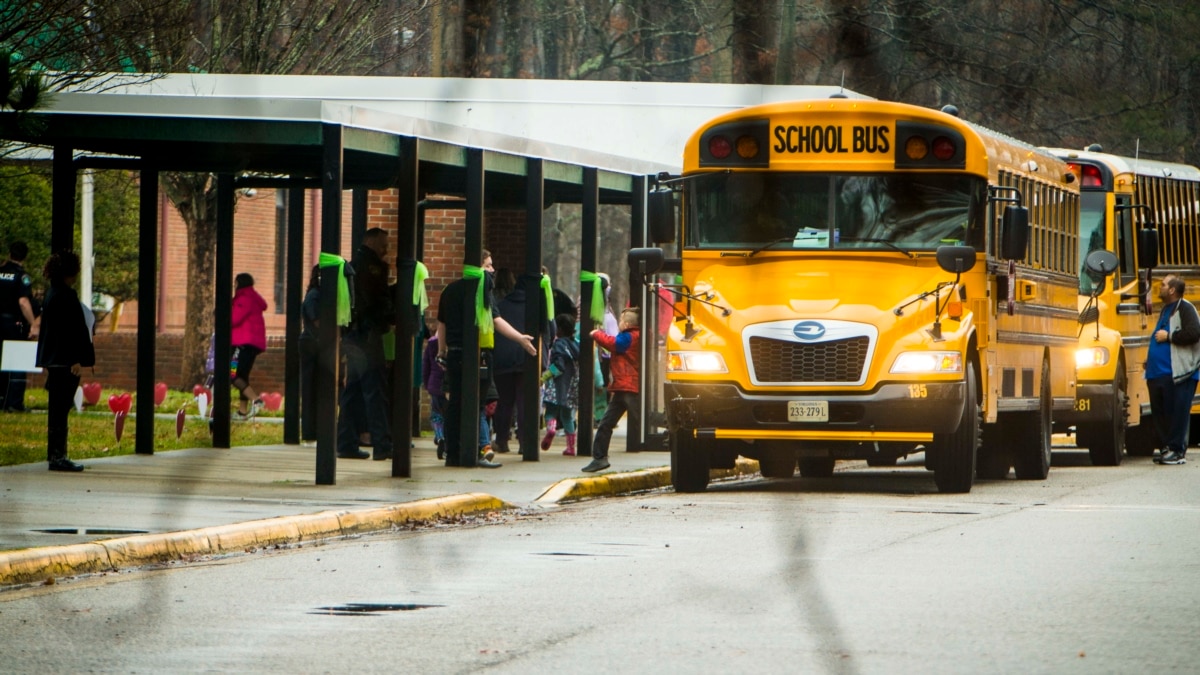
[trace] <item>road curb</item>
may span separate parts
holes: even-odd
[[[634,493],[671,486],[670,471],[668,466],[625,473],[617,473],[581,478],[565,479],[550,486],[534,502],[541,504],[555,504],[577,501],[592,498]],[[710,471],[710,479],[715,480],[735,478],[759,473],[759,465],[757,461],[739,457],[733,469],[719,469]]]
[[[198,556],[241,552],[273,545],[303,543],[389,529],[394,526],[424,522],[444,517],[470,514],[514,508],[511,504],[485,493],[469,493],[360,510],[341,510],[271,518],[183,531],[131,536],[72,545],[32,548],[0,553],[0,587],[46,581],[59,577],[118,570]]]

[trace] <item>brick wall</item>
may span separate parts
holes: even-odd
[[[267,301],[268,351],[258,357],[250,382],[260,392],[283,391],[285,317],[277,302],[276,251],[287,244],[277,239],[276,217],[283,213],[275,190],[258,189],[253,197],[240,197],[235,214],[234,273],[247,272],[254,276],[256,289]],[[160,289],[162,312],[156,344],[156,381],[166,382],[170,388],[189,391],[195,383],[178,382],[186,307],[187,257],[186,227],[177,211],[164,199],[160,199],[160,221],[165,218],[165,224],[160,230],[161,263],[165,285]],[[109,391],[134,391],[136,384],[137,302],[130,302],[98,324],[96,339],[97,364],[93,372],[85,371],[84,382],[98,381]],[[461,210],[426,211],[423,259],[430,273],[427,285],[431,302],[425,318],[432,329],[435,325],[437,302],[444,287],[461,276],[465,244],[465,212]],[[489,211],[485,216],[485,247],[492,252],[496,266],[522,271],[525,255],[525,210]],[[394,261],[398,247],[397,230],[398,195],[395,190],[371,191],[368,197],[368,227],[380,227],[390,232],[388,261]],[[305,284],[309,267],[315,263],[320,241],[320,191],[306,193],[304,238]],[[343,200],[342,256],[351,258],[351,198],[348,192]],[[34,375],[29,386],[42,386],[44,376]],[[428,401],[423,400],[423,417],[427,419]]]

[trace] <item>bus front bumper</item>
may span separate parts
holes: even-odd
[[[1115,406],[1114,401],[1116,394],[1113,383],[1079,383],[1076,388],[1076,395],[1073,408],[1069,410],[1054,410],[1054,422],[1056,426],[1060,425],[1067,426],[1091,422],[1106,422],[1110,421]]]
[[[831,392],[800,395],[784,393],[751,394],[732,384],[665,383],[665,393],[670,427],[680,429],[695,429],[698,436],[746,440],[798,440],[862,442],[883,441],[926,443],[932,441],[934,433],[950,433],[956,430],[965,404],[965,382],[939,382],[922,384],[919,388],[899,383],[881,385],[875,391],[853,394],[835,394]],[[828,405],[829,421],[820,423],[800,423],[788,421],[788,402],[826,401]]]

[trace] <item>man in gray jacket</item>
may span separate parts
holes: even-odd
[[[1166,465],[1184,465],[1188,443],[1190,415],[1200,369],[1200,319],[1194,306],[1184,298],[1185,284],[1182,279],[1168,274],[1161,282],[1160,297],[1164,304],[1150,341],[1145,368],[1145,375],[1150,396],[1151,411],[1159,437],[1163,444],[1161,454],[1153,461]]]

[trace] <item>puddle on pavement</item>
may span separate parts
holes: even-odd
[[[443,607],[443,605],[409,604],[362,603],[352,603],[344,605],[318,608],[308,614],[339,616],[366,616],[386,612],[413,611],[422,609]]]
[[[37,529],[33,530],[34,532],[50,534],[79,535],[121,535],[144,534],[149,532],[145,530],[121,528],[71,528],[57,528]]]

